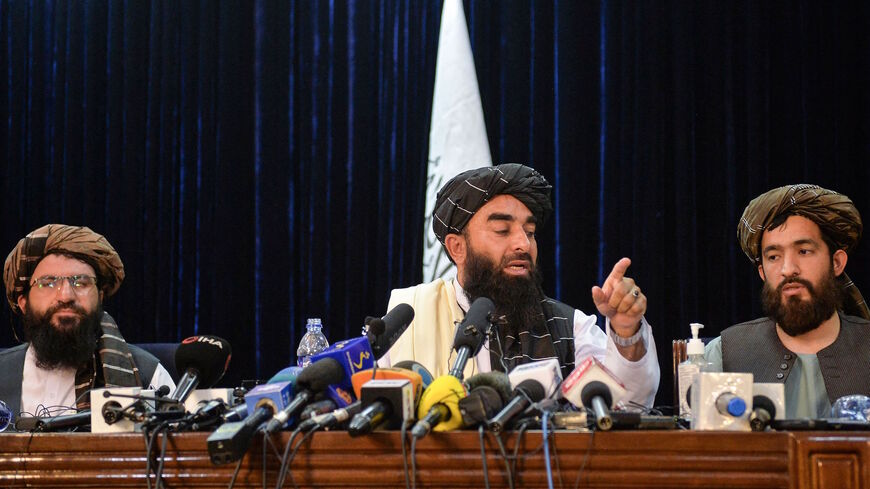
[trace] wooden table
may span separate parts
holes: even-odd
[[[559,431],[550,441],[549,452],[555,486],[574,487],[579,478],[580,487],[731,488],[870,488],[870,433],[796,433],[632,432],[583,433]],[[146,460],[144,436],[135,434],[0,434],[0,487],[146,487]],[[382,432],[354,439],[343,432],[317,433],[303,446],[290,468],[298,487],[401,487],[405,486],[401,438],[397,432]],[[478,432],[465,431],[430,435],[416,445],[417,487],[485,487]],[[235,466],[213,466],[208,458],[205,433],[170,434],[163,473],[166,488],[228,487]],[[541,431],[532,431],[519,438],[513,433],[503,438],[510,454],[519,445],[515,487],[548,487]],[[262,443],[259,437],[246,455],[235,487],[262,487]],[[489,481],[492,487],[508,487],[507,472],[493,435],[485,437]],[[266,458],[268,487],[274,487],[279,461],[270,451]],[[280,448],[290,437],[286,432],[272,438]],[[288,480],[284,487],[294,487]]]

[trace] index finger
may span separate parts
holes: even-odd
[[[627,270],[631,264],[631,260],[625,256],[617,262],[614,266],[611,272],[605,281],[605,283],[612,282],[617,282],[622,280]]]

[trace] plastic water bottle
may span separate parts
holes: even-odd
[[[310,357],[328,347],[329,343],[322,331],[322,324],[320,318],[309,318],[306,325],[307,331],[301,339],[297,352],[297,365],[301,367],[306,367],[310,362]]]
[[[12,421],[12,412],[2,400],[0,400],[0,432],[6,430]]]

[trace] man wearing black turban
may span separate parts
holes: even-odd
[[[767,317],[729,327],[706,347],[706,358],[719,370],[754,373],[754,382],[784,383],[786,418],[820,418],[829,416],[832,403],[838,398],[850,394],[870,395],[870,327],[867,307],[859,290],[844,272],[849,254],[857,244],[862,233],[861,217],[851,200],[842,194],[813,185],[790,185],[768,191],[748,204],[738,225],[738,239],[745,254],[756,267],[763,282],[762,305]]]
[[[67,414],[69,410],[84,410],[90,407],[89,391],[95,387],[176,387],[170,375],[154,356],[138,347],[126,343],[115,321],[102,307],[103,301],[117,291],[125,276],[123,263],[112,245],[101,235],[86,227],[48,224],[33,231],[23,238],[9,254],[4,264],[4,280],[8,304],[20,317],[27,342],[0,352],[0,398],[15,415],[46,417]]]
[[[544,177],[532,168],[518,164],[504,164],[464,172],[449,180],[438,193],[432,220],[434,233],[457,268],[456,279],[438,280],[406,289],[393,290],[390,300],[389,309],[400,303],[410,304],[415,310],[415,320],[381,363],[386,365],[404,360],[420,361],[435,376],[446,375],[450,367],[455,328],[476,298],[487,297],[495,303],[496,329],[474,361],[467,362],[465,375],[492,370],[509,371],[518,364],[554,358],[560,362],[563,376],[567,376],[578,362],[592,355],[602,362],[627,386],[629,400],[651,406],[658,385],[659,368],[650,327],[643,318],[647,300],[633,280],[624,276],[631,260],[620,259],[602,287],[593,287],[592,295],[597,308],[606,318],[606,334],[596,324],[596,318],[550,298],[543,293],[537,263],[536,230],[551,214],[550,186]]]

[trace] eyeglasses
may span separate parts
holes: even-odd
[[[85,275],[74,275],[72,276],[43,276],[36,279],[31,284],[32,287],[40,291],[51,292],[58,290],[62,287],[63,280],[67,280],[75,293],[80,294],[87,293],[96,283],[96,277]]]

